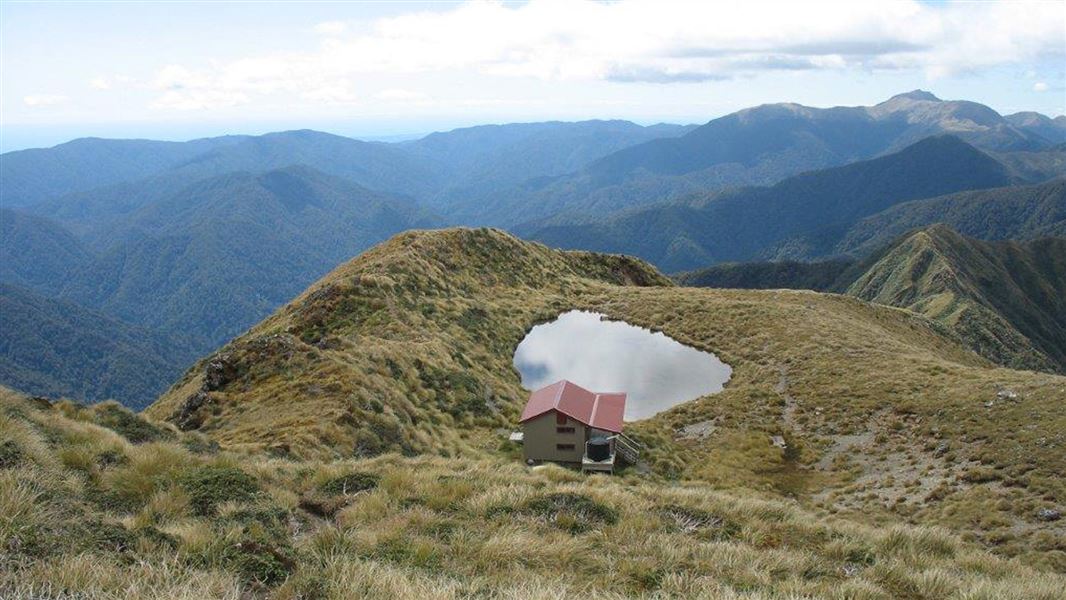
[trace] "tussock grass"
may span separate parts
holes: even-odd
[[[559,467],[528,469],[504,458],[383,455],[368,459],[296,461],[226,452],[202,456],[188,451],[177,432],[171,441],[134,444],[120,438],[121,459],[90,470],[52,458],[0,468],[0,598],[419,598],[737,598],[1057,598],[1066,582],[1063,576],[999,558],[943,530],[903,525],[879,528],[814,513],[796,503],[718,490],[704,483],[670,481],[653,477],[582,477]],[[58,409],[30,409],[28,401],[6,392],[0,395],[0,410],[11,416],[4,431],[23,431],[21,443],[42,442],[37,451],[58,454],[66,448],[115,443],[114,432],[84,420],[71,420]],[[302,502],[307,493],[344,497],[343,507],[331,516],[307,510]],[[138,497],[138,502],[98,502],[98,497]]]

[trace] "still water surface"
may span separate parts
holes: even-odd
[[[603,315],[584,311],[571,311],[561,315],[554,321],[534,327],[518,346],[513,362],[521,374],[523,387],[534,390],[564,378],[595,392],[626,392],[628,396],[625,413],[625,420],[646,418],[680,403],[720,391],[731,375],[733,369],[712,354],[684,345],[660,332],[656,333],[624,322],[602,320]]]

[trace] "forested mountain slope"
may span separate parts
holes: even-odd
[[[54,294],[92,260],[92,253],[72,234],[59,224],[46,218],[0,207],[0,283],[10,283],[38,290],[45,293]]]
[[[111,140],[95,138],[82,138],[50,148],[23,150],[5,153],[0,161],[0,198],[5,208],[28,206],[70,193],[147,177],[175,167],[198,155],[238,143],[246,138],[242,136],[227,136],[182,142],[167,142],[147,140]]]
[[[733,262],[723,263],[700,269],[680,273],[674,276],[675,281],[684,286],[735,289],[807,289],[815,291],[832,291],[840,278],[855,264],[854,259],[840,258],[823,261],[806,262],[798,261]]]
[[[0,283],[0,383],[32,394],[94,402],[113,398],[136,410],[149,405],[196,356],[192,348],[180,338],[162,336],[149,330],[131,325],[65,300],[54,300],[12,285]]]
[[[858,256],[863,256],[889,243],[911,229],[942,222],[965,236],[986,240],[1012,239],[1021,240],[1050,236],[1066,237],[1066,178],[1040,184],[969,191],[899,204],[858,222],[851,227],[835,248],[835,252]]]
[[[112,245],[61,290],[63,296],[125,320],[168,333],[185,332],[202,352],[236,335],[271,312],[335,264],[402,230],[437,225],[436,219],[404,198],[376,192],[305,167],[293,167],[260,174],[233,173],[197,182],[157,202],[144,206],[115,224],[106,236]]]
[[[638,210],[620,212],[598,220],[569,224],[558,218],[543,224],[534,223],[518,229],[520,235],[560,247],[635,254],[670,272],[696,268],[718,262],[748,260],[763,256],[807,258],[831,254],[841,236],[856,222],[902,202],[965,190],[997,187],[1016,182],[1016,176],[998,161],[954,136],[930,137],[894,154],[849,165],[797,175],[771,187],[749,188],[697,197]]]

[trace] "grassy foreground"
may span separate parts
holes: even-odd
[[[0,598],[150,598],[157,599],[256,598],[570,598],[579,596],[681,598],[930,598],[1048,600],[1060,598],[1066,578],[987,553],[945,531],[917,526],[871,527],[805,510],[794,502],[719,491],[705,483],[666,481],[653,476],[587,477],[556,467],[528,470],[508,458],[402,457],[392,453],[368,459],[298,461],[221,451],[202,436],[152,423],[111,403],[87,408],[64,402],[50,406],[2,389],[0,399]]]

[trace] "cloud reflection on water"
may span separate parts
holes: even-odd
[[[521,374],[523,387],[533,390],[564,378],[596,392],[626,392],[628,396],[625,415],[626,420],[647,418],[677,404],[720,391],[731,375],[732,369],[714,355],[684,345],[664,335],[617,321],[601,320],[602,314],[571,310],[551,322],[534,327],[517,348],[513,362]]]

